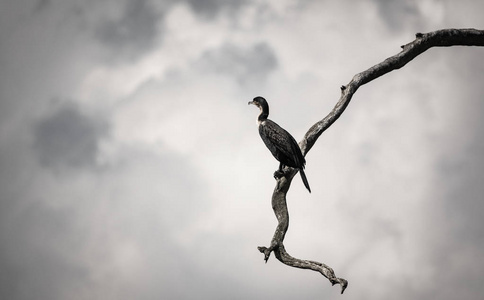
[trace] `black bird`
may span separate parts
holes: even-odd
[[[304,170],[305,166],[305,159],[297,142],[289,133],[274,122],[268,119],[269,111],[269,107],[267,101],[262,97],[258,96],[248,103],[257,106],[261,112],[258,118],[259,133],[266,146],[280,163],[278,171],[283,174],[283,167],[287,166],[298,169],[301,175],[302,180],[306,188],[311,192]]]

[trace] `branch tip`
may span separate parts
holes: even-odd
[[[268,260],[270,256],[270,254],[272,251],[266,247],[260,246],[259,245],[258,250],[265,255],[264,256],[265,263],[267,263]]]
[[[346,90],[346,86],[344,85],[343,84],[340,88],[342,92],[343,91]]]
[[[341,294],[343,294],[348,285],[348,284],[347,280],[341,279],[340,277],[340,281],[341,281],[343,282],[340,282],[341,288]]]

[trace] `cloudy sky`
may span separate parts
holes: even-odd
[[[266,265],[256,246],[268,246],[277,223],[269,203],[274,184],[272,174],[278,165],[260,139],[256,126],[257,109],[246,104],[257,94],[267,98],[271,106],[271,117],[300,140],[309,127],[328,113],[339,98],[339,86],[348,83],[353,75],[399,52],[400,46],[413,40],[415,33],[447,28],[484,28],[483,1],[423,0],[405,1],[185,0],[179,1],[129,0],[3,0],[0,5],[0,299],[10,299],[480,299],[484,293],[484,154],[484,49],[459,47],[429,50],[404,67],[362,87],[342,117],[322,136],[307,156],[306,173],[313,192],[309,194],[297,176],[287,197],[291,221],[285,244],[291,256],[325,262],[350,283],[344,295],[317,272],[286,267],[272,257]]]

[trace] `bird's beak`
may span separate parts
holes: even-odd
[[[248,105],[253,104],[254,104],[253,101],[249,101],[248,104]]]

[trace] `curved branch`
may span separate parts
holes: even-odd
[[[307,269],[319,272],[329,280],[332,285],[340,284],[341,288],[341,293],[343,293],[349,283],[344,279],[336,277],[333,269],[326,265],[325,264],[314,261],[298,259],[291,256],[287,253],[283,244],[283,241],[289,225],[289,217],[286,199],[286,195],[293,177],[298,172],[293,169],[285,168],[285,175],[281,177],[276,177],[277,171],[274,175],[277,181],[277,184],[272,197],[272,206],[278,220],[278,224],[269,248],[265,247],[258,247],[259,251],[264,254],[264,258],[266,262],[269,258],[272,251],[278,260],[287,265],[298,268]]]
[[[355,75],[347,85],[341,87],[341,97],[331,112],[324,118],[313,125],[308,131],[299,145],[304,155],[308,153],[321,134],[333,124],[341,115],[351,101],[352,97],[359,87],[391,71],[401,68],[416,57],[430,48],[435,47],[460,46],[484,46],[484,31],[473,29],[445,29],[423,34],[417,32],[415,40],[401,47],[403,51],[364,71]],[[336,277],[332,268],[322,263],[294,258],[286,252],[283,241],[289,225],[289,217],[286,200],[286,195],[292,180],[298,170],[286,167],[282,176],[274,173],[277,183],[272,198],[272,206],[278,220],[278,224],[269,248],[265,247],[258,247],[259,251],[263,253],[265,261],[269,258],[272,251],[278,260],[289,266],[317,271],[327,278],[333,284],[340,284],[342,294],[349,283],[344,279]]]
[[[323,119],[312,126],[305,135],[303,140],[299,144],[304,155],[312,148],[319,136],[339,118],[350,102],[354,93],[358,90],[359,87],[387,73],[401,68],[416,57],[432,47],[467,46],[484,46],[484,30],[468,29],[445,29],[423,34],[418,32],[414,41],[405,45],[401,46],[402,50],[401,52],[366,70],[354,76],[352,80],[345,86],[341,87],[342,94],[339,100],[331,112]]]

